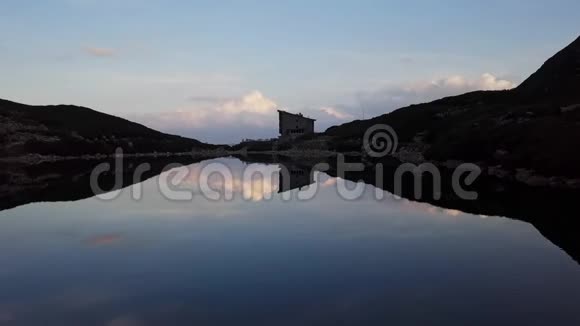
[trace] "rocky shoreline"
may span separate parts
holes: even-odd
[[[431,163],[439,167],[454,169],[462,164],[469,163],[473,163],[481,168],[484,175],[506,181],[521,183],[531,187],[545,187],[559,189],[580,189],[580,178],[570,178],[562,176],[546,176],[536,172],[532,169],[524,168],[508,169],[500,165],[491,165],[485,162],[467,162],[455,160],[439,161],[427,160],[424,156],[425,149],[424,144],[411,144],[403,147],[391,156],[404,163],[420,164],[425,163]]]

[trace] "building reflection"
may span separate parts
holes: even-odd
[[[314,183],[314,176],[311,167],[301,165],[292,163],[277,163],[280,169],[279,176],[278,189],[278,193],[282,193],[296,189],[300,190],[304,187],[306,187]]]

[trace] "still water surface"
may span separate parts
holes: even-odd
[[[501,217],[477,216],[395,198],[387,193],[383,200],[375,200],[375,188],[367,184],[362,198],[352,201],[343,200],[336,191],[336,179],[321,173],[316,176],[317,195],[309,201],[283,200],[276,178],[259,187],[239,179],[247,164],[235,159],[219,159],[233,170],[234,179],[221,184],[235,194],[232,201],[207,199],[200,195],[194,173],[178,186],[195,192],[192,200],[177,202],[166,199],[158,190],[158,177],[142,182],[143,198],[138,201],[132,199],[130,188],[125,188],[112,202],[94,198],[74,202],[36,203],[0,212],[0,325],[415,325],[419,324],[440,325],[462,324],[477,325],[580,325],[580,266],[529,224]],[[189,167],[193,172],[214,161],[206,161]],[[252,165],[257,169],[272,170],[276,165]],[[293,197],[308,188],[289,190]]]

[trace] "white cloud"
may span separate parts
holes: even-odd
[[[144,124],[152,128],[171,133],[175,133],[208,141],[217,142],[234,142],[239,141],[243,138],[258,138],[275,137],[277,133],[277,103],[273,100],[268,98],[258,91],[253,91],[238,98],[234,98],[217,102],[195,103],[190,106],[186,106],[170,112],[132,115],[128,118]]]
[[[99,57],[112,57],[116,55],[117,51],[116,50],[111,48],[96,47],[88,46],[90,47],[85,47],[83,48],[84,52],[92,56]]]
[[[339,110],[333,107],[324,107],[319,110],[329,115],[330,116],[340,120],[349,120],[353,119],[354,116],[351,114],[339,111]]]
[[[517,86],[516,83],[507,80],[499,79],[495,76],[488,73],[484,73],[481,77],[479,81],[478,87],[483,90],[503,90],[515,88]]]
[[[227,115],[233,115],[243,113],[254,113],[258,114],[263,115],[271,114],[276,112],[277,104],[272,100],[265,97],[261,92],[257,91],[253,91],[239,99],[227,101],[224,103],[216,110]]]
[[[358,105],[362,107],[373,116],[383,114],[408,105],[427,102],[449,96],[462,94],[467,92],[479,90],[502,90],[514,88],[517,84],[511,81],[499,78],[490,73],[486,73],[475,79],[469,79],[460,75],[454,75],[429,81],[422,81],[401,85],[393,85],[385,87],[372,91],[363,91],[358,93]],[[352,107],[352,112],[356,111],[359,107]]]
[[[462,76],[457,75],[433,81],[428,87],[423,86],[424,90],[429,90],[430,86],[450,91],[450,92],[457,91],[493,90],[504,90],[513,88],[517,85],[510,81],[499,78],[489,73],[484,73],[477,79],[473,80],[469,80]],[[418,88],[422,88],[420,84]]]

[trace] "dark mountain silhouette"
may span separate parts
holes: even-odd
[[[580,177],[580,129],[580,37],[570,45],[550,59],[535,73],[515,89],[504,91],[479,91],[442,99],[429,103],[409,106],[371,119],[354,121],[326,129],[325,136],[331,137],[335,148],[345,151],[356,149],[360,150],[364,133],[370,127],[376,124],[388,124],[397,132],[401,146],[410,151],[417,151],[427,160],[443,162],[450,160],[477,162],[487,166],[496,166],[509,171],[527,169],[544,176]]]
[[[12,157],[32,154],[70,156],[97,154],[112,154],[118,146],[126,153],[186,152],[196,149],[205,149],[215,147],[196,140],[162,133],[133,122],[83,107],[66,105],[48,106],[30,106],[0,99],[0,157]]]
[[[580,36],[571,44],[546,62],[542,67],[519,86],[514,92],[528,99],[543,101],[541,100],[548,100],[563,105],[580,102]]]

